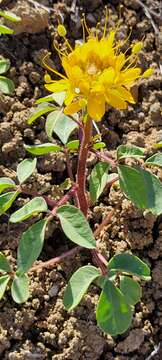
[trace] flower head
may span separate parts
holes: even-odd
[[[62,25],[59,25],[58,32],[65,40],[65,44],[67,48],[65,52],[58,50],[61,60],[65,75],[62,74],[49,67],[44,60],[45,66],[56,74],[60,76],[61,80],[52,80],[50,76],[46,75],[45,79],[46,83],[45,88],[52,92],[60,92],[64,91],[66,94],[64,103],[65,103],[64,113],[68,115],[71,115],[85,108],[91,118],[97,121],[101,120],[105,112],[105,107],[106,103],[117,109],[126,109],[129,103],[135,104],[135,101],[131,93],[131,88],[135,81],[141,77],[147,77],[151,75],[153,69],[148,69],[141,76],[141,69],[136,65],[138,54],[143,45],[141,41],[131,47],[131,54],[128,56],[120,50],[121,46],[121,42],[115,42],[115,35],[117,30],[112,30],[106,35],[107,30],[105,25],[104,33],[101,39],[93,32],[88,28],[84,18],[83,21],[83,35],[87,31],[88,35],[81,44],[77,44],[73,50],[66,37],[66,31]]]

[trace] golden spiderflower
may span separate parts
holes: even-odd
[[[58,34],[64,37],[67,48],[65,52],[58,50],[61,60],[65,75],[62,74],[49,67],[44,59],[45,66],[56,74],[60,76],[61,80],[52,80],[48,73],[45,77],[46,84],[45,88],[52,92],[66,92],[65,100],[64,102],[65,106],[64,111],[66,115],[71,115],[83,109],[87,112],[93,120],[100,121],[105,112],[105,107],[106,103],[117,109],[126,109],[129,103],[135,104],[135,101],[131,93],[131,88],[135,81],[141,77],[149,77],[152,73],[152,69],[148,69],[141,76],[141,69],[136,65],[138,54],[143,45],[141,41],[131,46],[131,54],[128,56],[120,50],[121,46],[121,42],[115,42],[115,35],[117,30],[112,30],[106,35],[107,30],[105,25],[104,33],[101,39],[93,32],[88,28],[84,18],[83,21],[83,35],[87,30],[88,34],[87,40],[84,38],[84,42],[76,45],[73,50],[65,37],[66,31],[62,25],[58,27]]]

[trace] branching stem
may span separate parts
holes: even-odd
[[[46,268],[51,267],[59,263],[65,259],[68,258],[72,257],[79,253],[83,248],[79,246],[78,246],[74,248],[66,252],[65,252],[61,255],[49,260],[45,262],[41,262],[40,264],[33,266],[30,270],[30,272],[33,272],[41,270],[42,268]]]
[[[112,166],[112,167],[116,167],[116,162],[110,157],[105,154],[105,153],[97,151],[98,150],[91,150],[91,152],[96,154],[97,157],[101,160],[106,162]]]
[[[51,211],[52,217],[56,215],[57,208],[60,206],[64,205],[66,203],[73,197],[77,190],[77,186],[75,183],[67,194],[66,194],[59,200]]]
[[[58,202],[45,195],[42,195],[41,193],[34,191],[32,191],[23,186],[24,187],[20,186],[18,190],[23,194],[28,195],[34,197],[38,196],[42,196],[45,200],[47,204],[48,205],[52,207],[54,207],[57,203]]]

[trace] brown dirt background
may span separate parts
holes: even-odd
[[[136,307],[136,311],[131,329],[124,334],[115,338],[103,334],[96,325],[94,309],[99,295],[98,289],[93,285],[76,310],[69,314],[64,309],[62,301],[63,293],[67,280],[78,266],[90,260],[85,254],[69,260],[51,270],[43,270],[31,278],[31,297],[26,304],[19,306],[12,301],[9,290],[0,304],[0,360],[39,360],[43,359],[66,360],[146,360],[155,348],[162,340],[162,227],[161,216],[157,218],[149,214],[144,214],[132,206],[117,189],[111,189],[110,194],[106,192],[91,212],[90,216],[92,225],[96,227],[110,210],[115,209],[111,224],[107,226],[100,236],[100,248],[108,258],[115,254],[130,249],[150,265],[152,272],[152,281],[143,285],[143,299]],[[52,49],[52,40],[55,26],[61,13],[67,27],[71,42],[82,37],[81,27],[79,22],[82,12],[85,12],[89,25],[94,27],[100,19],[104,24],[103,11],[107,2],[110,14],[109,25],[115,25],[119,12],[119,0],[106,1],[98,0],[63,1],[41,0],[40,4],[53,8],[48,18],[48,12],[39,7],[35,9],[28,1],[0,1],[0,6],[8,7],[23,15],[23,24],[17,28],[17,35],[8,37],[0,37],[0,54],[11,59],[11,68],[7,76],[13,79],[16,85],[15,95],[11,97],[0,94],[0,176],[9,176],[14,179],[17,164],[25,157],[24,142],[29,144],[43,142],[47,140],[44,130],[44,117],[40,118],[34,126],[28,126],[26,121],[35,100],[44,95],[43,78],[44,71],[40,65],[40,59],[47,50],[53,51],[53,61],[59,65],[57,55]],[[118,38],[127,37],[130,27],[132,27],[131,40],[141,40],[144,36],[144,48],[141,53],[139,63],[144,71],[149,64],[156,70],[150,79],[140,81],[140,85],[134,88],[134,92],[138,98],[138,103],[133,107],[129,107],[127,111],[121,112],[112,109],[107,112],[101,127],[104,140],[113,157],[117,145],[130,143],[146,147],[150,155],[152,145],[162,137],[162,114],[161,110],[162,96],[162,76],[159,69],[161,54],[161,26],[160,19],[153,17],[160,33],[156,34],[150,22],[141,6],[135,0],[123,0],[121,13],[123,21],[118,34]],[[65,158],[51,155],[38,159],[38,171],[32,178],[32,189],[49,188],[51,192],[66,178]],[[6,215],[0,218],[0,248],[15,263],[17,245],[22,232],[27,227],[27,223],[16,225],[8,225]],[[41,260],[47,260],[68,249],[69,245],[56,223],[47,233],[46,243],[41,256]],[[155,11],[159,11],[160,2],[148,0],[145,4]],[[157,360],[162,359],[162,349],[150,358]],[[162,179],[162,171],[156,168],[154,172]],[[89,159],[89,168],[94,163],[94,159]]]

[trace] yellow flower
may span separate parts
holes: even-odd
[[[101,39],[93,32],[87,28],[85,21],[83,19],[83,33],[88,32],[88,36],[83,43],[77,44],[73,50],[65,37],[64,28],[60,27],[67,47],[64,53],[58,50],[61,60],[65,75],[59,73],[47,65],[46,61],[44,61],[45,66],[56,74],[60,76],[61,80],[54,80],[47,74],[45,78],[46,83],[45,88],[52,92],[66,92],[65,100],[64,102],[65,106],[64,111],[66,115],[71,115],[83,109],[87,112],[93,120],[100,121],[105,113],[105,107],[106,103],[117,109],[126,109],[129,103],[135,104],[135,101],[131,93],[131,88],[135,81],[141,77],[148,77],[153,73],[151,68],[141,75],[141,69],[136,66],[137,57],[139,52],[142,48],[142,42],[138,42],[131,47],[131,54],[128,56],[120,51],[121,43],[115,41],[116,30],[111,30],[108,36],[106,34],[107,30],[105,25],[104,33]]]

